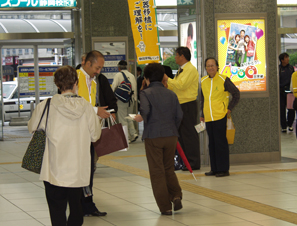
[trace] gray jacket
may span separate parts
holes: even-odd
[[[179,102],[175,93],[165,88],[161,82],[152,82],[147,89],[140,92],[140,113],[144,120],[144,124],[143,139],[148,138],[154,138],[174,136],[179,136],[178,131],[183,115]]]

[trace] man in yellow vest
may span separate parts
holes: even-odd
[[[91,103],[95,111],[99,117],[104,118],[108,118],[111,114],[105,110],[109,106],[95,107],[96,103],[96,98],[97,86],[95,81],[96,75],[100,74],[101,70],[104,65],[104,58],[103,54],[95,50],[88,53],[85,60],[85,64],[81,68],[77,70],[79,80],[78,85],[78,95],[84,98]],[[82,201],[82,205],[85,216],[104,216],[108,213],[104,212],[100,212],[95,205],[93,201],[93,195],[87,197],[83,196]],[[90,187],[90,193],[92,193],[93,180],[94,172],[94,148],[91,144],[91,175],[89,189]]]
[[[172,79],[165,74],[164,76],[164,80],[167,80],[168,89],[172,90],[177,96],[183,112],[183,118],[181,124],[179,128],[179,141],[190,164],[193,170],[200,170],[200,155],[199,138],[194,126],[197,124],[198,107],[197,102],[199,77],[197,69],[190,63],[191,57],[190,50],[186,47],[180,47],[176,49],[176,54],[175,58],[176,62],[180,67],[178,72],[176,76]],[[183,166],[182,170],[187,170],[187,166]]]

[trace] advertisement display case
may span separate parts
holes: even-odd
[[[191,53],[191,62],[197,69],[197,49],[196,30],[196,22],[192,21],[194,22],[182,23],[180,25],[180,46],[188,47]]]
[[[218,62],[220,67],[219,72],[220,74],[228,76],[231,80],[238,88],[243,95],[243,96],[253,94],[259,96],[268,96],[267,56],[266,38],[266,21],[264,15],[232,15],[227,17],[221,14],[216,16],[216,42]]]

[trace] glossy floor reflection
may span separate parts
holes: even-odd
[[[161,216],[155,202],[147,172],[147,165],[143,144],[139,139],[131,145],[129,151],[115,153],[106,157],[102,157],[97,165],[94,182],[94,199],[99,210],[108,212],[106,217],[85,217],[84,226],[110,226],[114,225],[123,226],[180,226],[185,225],[198,226],[250,226],[254,225],[277,226],[297,225],[297,141],[294,133],[282,134],[282,161],[277,163],[242,165],[231,165],[231,176],[222,178],[210,177],[204,177],[204,172],[209,171],[209,167],[204,167],[200,170],[194,171],[197,178],[197,183],[188,172],[176,171],[183,188],[183,209],[177,212],[172,216]],[[51,225],[42,182],[38,180],[38,175],[28,172],[20,167],[20,162],[30,139],[26,127],[11,127],[5,126],[4,131],[5,142],[0,142],[0,226],[32,226]]]

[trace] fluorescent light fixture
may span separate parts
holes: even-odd
[[[177,6],[177,0],[155,0],[156,7],[157,6]]]
[[[297,5],[297,1],[295,0],[277,0],[277,4],[279,5],[283,5],[287,4],[290,5],[288,4],[293,5]]]

